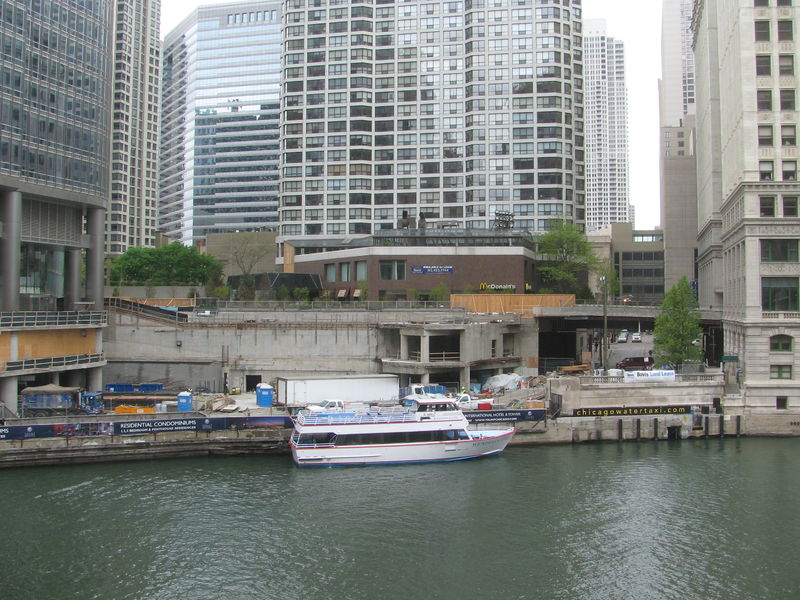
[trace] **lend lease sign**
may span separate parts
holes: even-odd
[[[423,274],[452,274],[454,270],[454,266],[438,265],[433,265],[415,266],[411,265],[411,272],[416,275]]]

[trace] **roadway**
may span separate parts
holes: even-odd
[[[648,356],[649,351],[653,350],[653,337],[652,333],[642,334],[642,342],[630,342],[630,333],[627,342],[617,342],[615,337],[609,348],[608,368],[615,368],[616,363],[627,357]],[[597,351],[593,353],[593,363],[601,362],[600,353]]]

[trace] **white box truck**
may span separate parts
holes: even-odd
[[[289,407],[303,407],[313,404],[320,404],[329,399],[339,399],[347,403],[362,403],[368,405],[390,405],[399,403],[399,379],[397,375],[378,374],[374,375],[364,375],[329,377],[300,377],[294,378],[276,377],[276,403]]]

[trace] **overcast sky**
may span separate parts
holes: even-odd
[[[630,175],[631,200],[636,208],[636,228],[651,229],[659,224],[659,194],[658,137],[658,79],[660,75],[660,36],[661,2],[657,0],[583,0],[584,17],[588,19],[603,18],[607,21],[607,34],[625,43],[627,67],[627,86],[629,95]],[[162,37],[176,26],[196,7],[230,2],[230,0],[164,0],[162,4]]]

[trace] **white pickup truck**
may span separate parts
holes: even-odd
[[[468,393],[463,393],[458,395],[455,399],[459,409],[464,410],[475,410],[479,408],[479,404],[493,404],[494,400],[490,398],[482,399],[471,397]]]
[[[348,402],[336,399],[331,399],[308,405],[306,409],[315,412],[332,412],[348,410],[356,411],[369,410],[369,405],[357,402]]]

